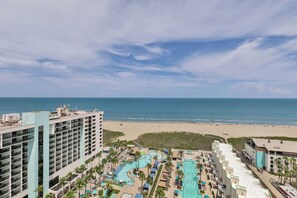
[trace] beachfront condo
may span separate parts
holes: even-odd
[[[297,160],[297,141],[286,141],[282,140],[268,139],[253,138],[247,140],[245,144],[245,149],[243,152],[246,158],[248,158],[257,168],[266,170],[273,173],[277,173],[279,164],[280,163],[288,167],[289,170],[292,170],[293,166],[293,162]]]
[[[103,111],[70,111],[69,106],[62,106],[57,108],[55,112],[44,111],[40,111],[24,113],[20,116],[16,114],[7,114],[2,116],[0,127],[0,198],[7,198],[13,197],[20,198],[26,197],[33,198],[37,197],[36,187],[41,184],[44,188],[43,196],[49,192],[56,194],[62,189],[57,188],[60,179],[75,168],[85,163],[85,161],[93,157],[102,150],[103,138],[103,128],[102,130],[103,115]]]
[[[218,187],[221,192],[227,197],[234,198],[270,198],[270,191],[261,186],[260,180],[254,177],[252,171],[247,168],[245,163],[242,162],[233,151],[232,145],[218,142],[220,141],[215,141],[212,145],[212,159],[215,165],[215,171],[216,179],[218,183]]]

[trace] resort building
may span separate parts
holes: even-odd
[[[103,138],[103,131],[102,127],[103,117],[103,112],[99,111],[70,111],[68,106],[57,107],[55,112],[42,111],[23,113],[21,117],[16,114],[6,115],[2,116],[0,127],[0,198],[11,198],[9,197],[21,198],[25,197],[34,198],[38,195],[34,191],[38,185],[43,185],[44,189],[44,195],[48,193],[50,189],[57,185],[61,177],[65,176],[68,172],[72,171],[79,166],[102,150]]]
[[[245,145],[245,149],[243,152],[246,157],[258,168],[266,170],[270,172],[278,172],[277,164],[280,163],[286,164],[286,166],[291,170],[293,165],[292,161],[297,160],[297,141],[287,141],[279,140],[265,139],[253,138],[246,141]]]
[[[261,184],[259,179],[255,178],[252,173],[241,160],[241,159],[236,156],[236,153],[233,152],[232,145],[218,142],[220,141],[215,141],[212,145],[212,159],[214,163],[216,169],[215,173],[217,178],[219,189],[225,197],[236,198],[271,198],[270,193],[267,189],[263,188]]]

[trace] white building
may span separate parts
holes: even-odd
[[[103,129],[102,125],[103,119],[103,112],[99,111],[69,111],[68,107],[60,107],[54,112],[43,111],[23,113],[21,122],[15,123],[1,124],[0,129],[0,198],[23,198],[27,197],[32,198],[37,198],[37,193],[34,191],[38,185],[43,185],[44,189],[44,195],[50,192],[58,195],[62,189],[56,187],[62,177],[76,168],[85,163],[85,161],[93,157],[102,150],[103,140]]]
[[[287,165],[289,169],[292,169],[293,164],[292,162],[292,158],[295,158],[297,161],[297,142],[295,141],[289,141],[277,140],[267,139],[251,138],[253,139],[248,139],[246,143],[245,144],[245,148],[244,152],[252,162],[257,168],[262,168],[270,172],[277,172],[278,170],[276,160],[277,159],[281,160],[282,163]],[[285,162],[285,157],[287,158],[287,162]]]
[[[212,145],[212,156],[214,163],[216,167],[216,173],[220,183],[219,188],[223,193],[225,197],[238,198],[271,198],[270,193],[267,189],[263,188],[261,184],[259,179],[255,178],[252,173],[240,159],[236,155],[232,150],[232,145],[228,144],[220,143],[219,141],[215,141]]]

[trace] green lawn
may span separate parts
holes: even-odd
[[[117,131],[103,130],[103,143],[106,144],[110,143],[115,140],[119,137],[124,136],[124,133],[122,132]]]
[[[253,138],[251,137],[241,137],[239,138],[228,138],[228,143],[232,144],[232,145],[236,150],[240,150],[244,149],[244,145],[246,141],[247,138]],[[297,141],[297,138],[286,137],[282,137],[275,136],[271,137],[253,137],[256,138],[273,139],[279,139],[291,141]]]
[[[162,132],[160,133],[147,133],[139,136],[135,141],[143,146],[144,146],[152,148],[173,148],[180,149],[197,150],[201,149],[202,150],[206,150],[210,151],[212,142],[219,139],[224,142],[224,139],[220,137],[212,135],[202,135],[198,133],[182,132]]]

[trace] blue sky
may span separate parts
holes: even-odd
[[[278,1],[216,1],[207,2],[193,0],[149,1],[130,0],[100,1],[58,1],[54,0],[50,2],[5,0],[0,2],[0,82],[1,88],[0,97],[20,96],[33,97],[212,97],[297,98],[297,1]]]

